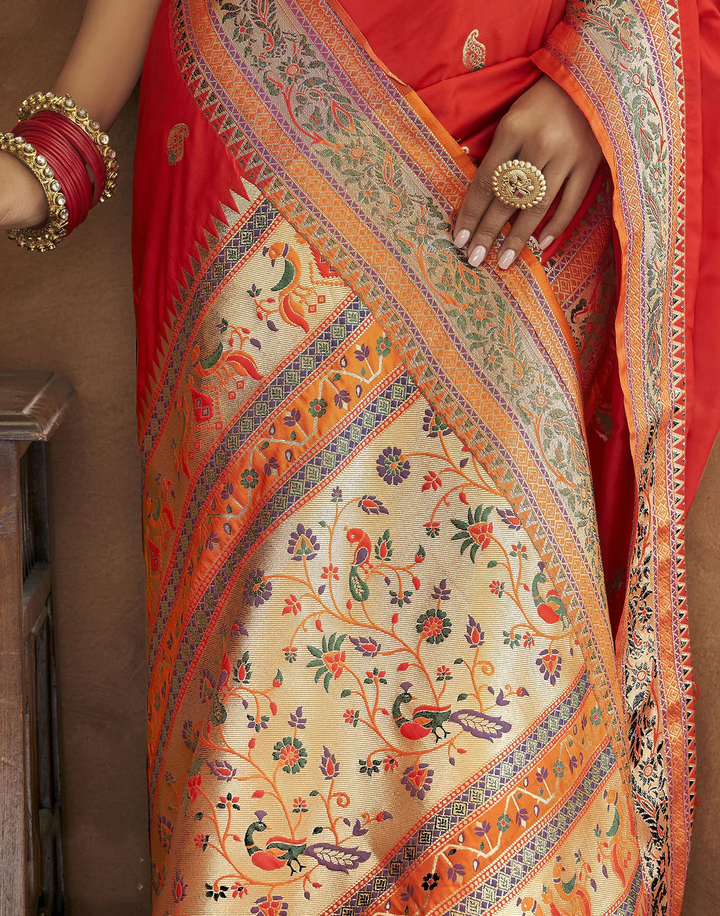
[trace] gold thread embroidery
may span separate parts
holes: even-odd
[[[188,126],[184,123],[178,123],[173,127],[169,133],[167,141],[167,150],[168,160],[171,165],[177,164],[184,157],[184,148],[185,140],[189,135],[190,131]]]
[[[477,29],[473,29],[467,37],[464,45],[462,58],[463,64],[468,71],[477,71],[484,67],[486,59],[486,47],[478,38],[479,33]]]

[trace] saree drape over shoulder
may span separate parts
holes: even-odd
[[[144,509],[149,651],[149,775],[155,916],[350,916],[532,913],[542,916],[680,913],[693,809],[693,687],[687,631],[683,554],[686,481],[695,486],[718,421],[707,399],[707,363],[691,345],[697,291],[717,279],[699,270],[702,165],[697,7],[682,0],[594,0],[522,5],[512,39],[497,60],[503,14],[458,3],[436,43],[449,49],[448,74],[428,66],[416,80],[382,43],[373,4],[319,0],[167,0],[161,8],[146,63],[136,170],[135,253],[137,290],[140,437],[145,465]],[[607,159],[570,230],[543,255],[526,250],[510,271],[498,271],[494,252],[478,271],[453,246],[449,229],[475,169],[466,151],[480,157],[498,119],[543,69],[585,110]],[[686,438],[693,397],[703,406],[692,475],[686,476]],[[614,642],[603,562],[622,566],[613,583],[622,619]],[[477,119],[462,123],[461,93],[476,97]],[[415,13],[398,1],[393,30]],[[540,18],[523,32],[522,9]]]

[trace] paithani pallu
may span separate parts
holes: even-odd
[[[350,916],[524,913],[581,915],[680,912],[692,810],[692,684],[687,650],[682,553],[684,424],[682,67],[672,4],[592,3],[574,5],[538,60],[587,107],[612,169],[621,260],[615,336],[638,480],[632,564],[617,653],[610,631],[586,441],[594,377],[609,338],[616,291],[609,183],[600,179],[585,218],[545,268],[529,252],[509,271],[470,268],[451,243],[450,226],[474,168],[412,93],[400,89],[371,55],[343,13],[323,0],[173,0],[162,6],[147,60],[137,164],[135,255],[137,264],[141,441],[146,475],[144,506],[149,648],[149,772],[154,911],[157,915]]]

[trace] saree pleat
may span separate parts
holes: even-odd
[[[546,264],[526,250],[511,271],[498,271],[493,252],[482,270],[472,270],[451,242],[450,226],[475,167],[410,88],[391,78],[341,8],[321,0],[172,0],[162,5],[146,64],[136,171],[136,236],[140,438],[145,466],[145,549],[148,588],[149,774],[154,913],[181,916],[230,913],[269,916],[516,913],[569,914],[679,912],[690,813],[668,801],[670,789],[688,799],[689,662],[685,661],[681,544],[682,352],[674,331],[682,303],[672,282],[659,290],[655,310],[646,316],[635,300],[673,273],[672,252],[637,244],[626,224],[644,215],[614,208],[624,247],[616,335],[610,329],[616,297],[610,178],[600,171],[581,220]],[[612,641],[587,446],[592,393],[616,339],[639,478],[637,537],[619,657]],[[539,64],[568,83],[573,19],[558,25]],[[667,240],[678,222],[667,200],[658,237]],[[675,200],[675,162],[666,159],[665,195]],[[606,143],[616,187],[627,179]]]

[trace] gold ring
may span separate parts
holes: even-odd
[[[547,190],[545,177],[540,169],[526,161],[515,159],[506,161],[497,167],[492,176],[493,193],[503,204],[518,209],[529,209],[541,202]]]

